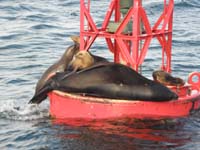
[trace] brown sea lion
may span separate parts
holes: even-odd
[[[69,64],[69,65],[68,69],[71,70],[76,71],[84,69],[92,66],[95,65],[102,63],[106,63],[109,61],[104,58],[99,56],[94,55],[87,51],[80,51],[76,54],[75,54],[72,60]]]
[[[80,51],[76,53],[68,64],[68,67],[63,71],[60,70],[56,72],[54,72],[54,76],[57,73],[61,73],[65,71],[65,75],[68,76],[75,73],[75,72],[86,69],[92,66],[99,65],[107,63],[110,63],[104,58],[99,56],[93,55],[90,53],[86,51]],[[34,95],[39,95],[43,89],[43,88],[47,81],[50,77],[46,77],[45,80],[46,78],[45,83],[43,79],[42,85],[43,84],[42,86],[40,85],[41,88],[36,91]],[[41,95],[40,99],[46,99],[47,95]],[[28,102],[31,103],[32,103],[32,101]],[[51,76],[52,79],[53,76]],[[41,82],[40,83],[41,85]]]
[[[80,51],[76,54],[75,54],[72,60],[69,64],[69,68],[67,69],[74,70],[81,70],[88,67],[92,66],[94,63],[94,58],[86,51]]]
[[[111,63],[107,63],[99,65],[90,67],[86,69],[70,74],[62,73],[58,73],[54,76],[48,80],[44,87],[28,102],[30,103],[34,103],[38,104],[42,102],[47,96],[47,94],[53,90],[58,90],[60,91],[74,93],[104,98],[119,99],[133,100],[150,101],[154,101],[159,102],[163,101],[174,100],[178,98],[177,94],[173,92],[165,86],[157,82],[148,79],[139,74],[131,68],[121,64]]]
[[[71,36],[71,40],[72,39],[74,43],[73,45],[68,47],[65,52],[62,56],[56,63],[52,65],[46,70],[37,83],[36,87],[35,92],[36,93],[43,87],[47,80],[57,72],[64,72],[75,54],[79,51],[79,36]]]
[[[177,77],[173,77],[172,75],[162,70],[156,70],[158,71],[154,71],[152,75],[154,80],[155,81],[159,82],[164,85],[169,86],[182,86],[186,83],[183,81],[183,79]]]

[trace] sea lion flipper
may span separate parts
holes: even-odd
[[[49,93],[52,89],[52,88],[49,84],[45,86],[35,95],[33,97],[28,103],[29,104],[39,104],[40,103],[47,98],[48,91]]]

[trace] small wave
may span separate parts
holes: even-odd
[[[44,22],[44,19],[46,21],[50,21],[54,20],[54,21],[58,19],[54,16],[50,16],[50,17],[40,13],[37,13],[35,14],[28,15],[24,17],[24,20],[27,20],[37,22]]]
[[[33,6],[25,4],[19,4],[19,8],[20,10],[31,11],[35,9]]]
[[[15,16],[14,16],[0,16],[0,20],[12,21],[17,19],[16,18]]]
[[[181,0],[181,2],[177,3],[176,7],[177,6],[184,7],[192,7],[199,8],[200,6],[200,1],[198,0]]]
[[[18,38],[24,34],[16,33],[15,33],[13,34],[2,36],[0,36],[0,39],[5,40],[9,40]]]
[[[0,9],[5,10],[9,12],[12,12],[20,10],[19,9],[16,5],[14,6],[2,6],[4,5],[0,6]]]
[[[0,47],[0,50],[13,49],[20,49],[28,47],[26,45],[16,44],[11,44],[9,45],[5,45],[7,46]]]
[[[24,70],[29,69],[42,67],[44,65],[38,64],[32,64],[34,65],[29,64],[29,65],[20,66],[13,69],[14,70]]]
[[[55,26],[44,24],[40,24],[38,25],[33,26],[30,28],[34,29],[38,29],[36,30],[41,29],[45,29],[54,28],[58,28]]]
[[[32,120],[36,120],[48,117],[49,116],[48,109],[38,105],[32,104],[27,104],[23,106],[16,106],[14,102],[12,100],[11,102],[7,102],[0,105],[0,118],[8,119],[13,120],[19,120],[25,121]]]
[[[27,80],[23,80],[25,79],[16,78],[18,79],[14,79],[7,82],[7,84],[11,84],[22,83],[29,81]]]
[[[67,7],[71,6],[73,7],[80,4],[79,3],[78,1],[68,1],[66,2],[64,1],[62,2],[58,5],[64,7],[69,6]]]
[[[71,12],[70,15],[73,16],[78,16],[80,15],[76,12]]]

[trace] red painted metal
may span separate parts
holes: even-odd
[[[194,72],[190,74],[188,79],[188,83],[193,85],[192,89],[200,90],[200,85],[199,87],[200,83],[200,73],[198,72]],[[196,82],[195,80],[196,77]]]
[[[50,103],[50,113],[52,117],[59,118],[76,118],[101,119],[130,117],[133,118],[149,118],[153,119],[164,118],[171,118],[187,116],[192,112],[200,108],[200,90],[192,87],[197,85],[193,85],[188,85],[181,87],[171,87],[171,89],[175,91],[179,95],[179,99],[166,102],[153,102],[133,100],[132,101],[115,99],[99,98],[83,96],[60,92],[61,91],[54,91],[49,93]],[[198,86],[200,89],[200,84]]]
[[[114,53],[114,61],[118,63],[120,62],[121,58],[129,65],[138,72],[138,67],[142,64],[147,53],[149,46],[151,42],[152,38],[157,38],[162,48],[162,69],[168,72],[172,71],[171,70],[171,63],[172,31],[174,0],[164,0],[164,7],[163,11],[161,15],[152,27],[151,26],[145,10],[142,5],[142,0],[133,0],[133,6],[130,6],[129,10],[124,17],[120,16],[120,0],[111,0],[108,10],[105,15],[105,18],[100,28],[97,28],[90,14],[90,2],[86,0],[80,0],[80,46],[81,50],[88,50],[97,37],[101,37],[105,38],[107,44],[110,51]],[[107,32],[108,25],[110,21],[118,22],[122,22],[114,33]],[[129,33],[122,33],[129,22],[132,22],[132,31]],[[145,31],[141,31],[141,27],[142,25]],[[112,16],[114,16],[114,20],[112,20]],[[140,43],[143,43],[141,48]]]
[[[128,117],[133,118],[149,118],[153,119],[181,117],[189,115],[192,112],[200,108],[200,72],[195,72],[190,74],[188,79],[188,83],[184,86],[178,87],[168,87],[179,95],[179,99],[165,102],[153,102],[133,100],[132,101],[115,99],[100,98],[84,96],[77,95],[56,91],[49,93],[50,103],[50,113],[52,117],[64,119],[65,118],[74,118],[97,119],[107,119]],[[193,81],[197,74],[198,78],[196,82]]]

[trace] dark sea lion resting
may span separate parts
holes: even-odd
[[[156,81],[164,85],[169,86],[182,86],[186,83],[180,78],[176,77],[174,77],[170,74],[162,70],[156,70],[158,71],[154,71],[152,75],[154,80],[155,81]]]
[[[71,46],[67,48],[65,52],[62,56],[56,63],[52,65],[46,70],[37,83],[35,91],[35,94],[37,94],[40,89],[43,88],[43,87],[48,79],[53,75],[57,73],[55,72],[64,72],[68,66],[68,65],[72,59],[75,54],[79,51],[79,37],[77,36],[71,36],[71,38],[74,42],[74,45]]]
[[[58,73],[50,79],[48,81],[45,85],[40,91],[40,92],[31,99],[29,103],[36,103],[38,104],[44,100],[48,93],[55,89],[60,91],[74,93],[105,98],[120,99],[130,100],[153,101],[158,101],[156,102],[172,100],[179,97],[177,95],[165,86],[157,82],[148,79],[139,74],[135,71],[128,67],[120,64],[110,63],[105,63],[107,64],[102,64],[90,67],[86,69],[70,74],[62,73]]]

